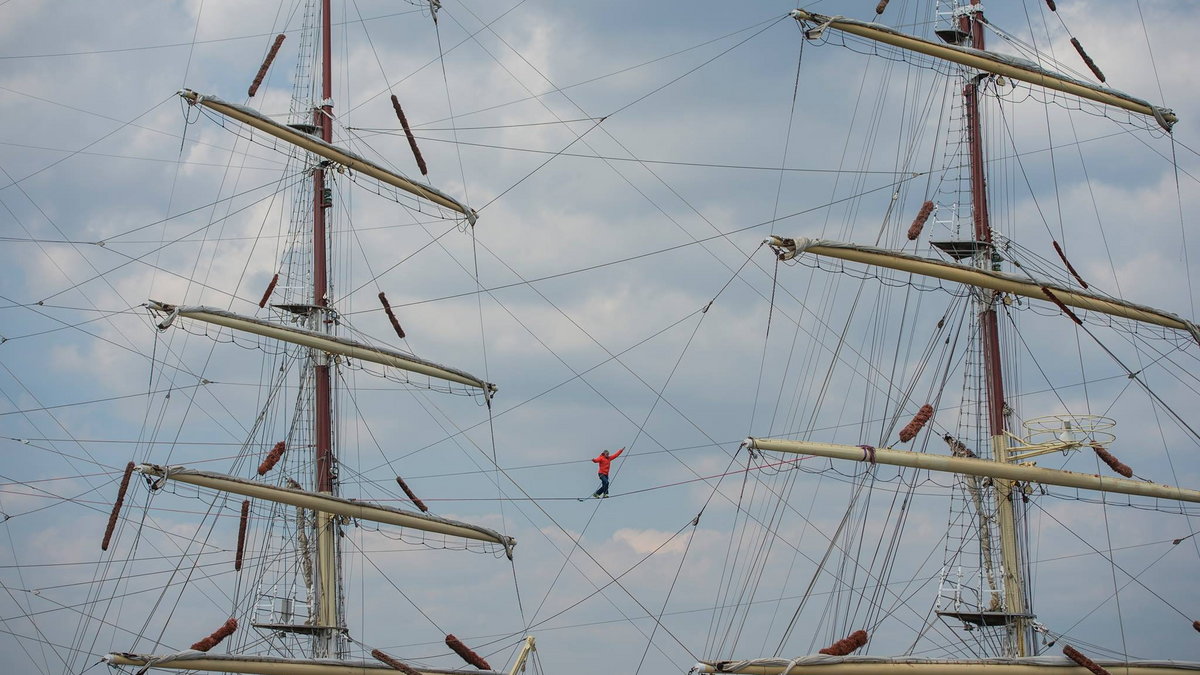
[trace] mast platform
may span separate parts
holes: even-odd
[[[935,613],[942,617],[947,617],[957,619],[965,623],[988,627],[1009,625],[1018,619],[1032,620],[1036,615],[1025,613],[1016,614],[1000,611],[959,611],[939,610]]]

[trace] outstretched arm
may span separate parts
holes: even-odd
[[[609,456],[609,460],[615,459],[623,452],[625,448],[623,447],[617,451]]]

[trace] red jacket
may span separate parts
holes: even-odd
[[[602,454],[591,461],[599,464],[598,470],[598,474],[604,475],[608,475],[609,473],[611,461],[619,456],[623,452],[624,448],[620,448],[616,453],[606,456]]]

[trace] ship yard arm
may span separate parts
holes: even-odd
[[[1178,119],[1173,111],[1109,88],[1104,88],[1051,71],[1023,59],[985,50],[939,43],[903,33],[884,25],[837,16],[833,17],[798,9],[790,13],[801,24],[817,26],[806,33],[813,40],[827,27],[899,48],[1043,87],[1132,112],[1153,117],[1168,132]]]
[[[791,659],[774,658],[737,661],[698,662],[691,672],[708,674],[723,673],[737,673],[741,675],[857,675],[961,675],[968,672],[977,675],[1073,675],[1086,674],[1088,670],[1065,659],[1057,661],[1042,657],[1020,658],[999,658],[969,661],[948,659],[890,658],[863,656],[845,656],[841,657],[818,655]],[[1124,675],[1180,675],[1180,662],[1148,661],[1101,661],[1094,662],[1108,672]]]
[[[277,657],[213,654],[192,650],[188,650],[165,657],[156,657],[142,654],[126,653],[108,653],[103,660],[110,666],[128,666],[132,667],[230,673],[241,673],[249,675],[376,675],[394,674],[400,672],[386,664],[364,661],[344,661],[329,659],[289,659]],[[464,671],[456,670],[421,668],[411,668],[420,675],[462,675]],[[472,670],[473,675],[504,675],[495,671]]]
[[[1200,491],[1150,482],[1102,476],[1034,466],[1029,464],[1011,464],[976,458],[959,457],[881,448],[779,439],[749,438],[743,443],[751,449],[811,455],[843,460],[860,461],[967,475],[1005,479],[1030,483],[1036,483],[1189,502],[1200,503]]]
[[[827,240],[804,238],[785,238],[772,235],[766,242],[781,260],[789,260],[805,253],[887,268],[1049,302],[1057,301],[1064,305],[1188,332],[1200,344],[1200,330],[1195,324],[1169,312],[1118,299],[1073,289],[1047,282],[1034,282],[1018,276],[935,259],[931,259],[892,250]]]
[[[484,381],[466,372],[423,360],[410,354],[358,342],[314,331],[279,324],[222,310],[205,307],[181,307],[152,300],[147,304],[152,310],[166,314],[167,318],[159,324],[160,329],[166,329],[178,317],[196,320],[320,350],[329,353],[418,373],[480,389],[490,397],[497,389],[496,385]]]
[[[279,123],[251,108],[226,102],[214,96],[205,95],[186,89],[179,92],[180,96],[190,104],[202,106],[308,151],[346,168],[355,171],[464,215],[473,226],[477,218],[476,212],[452,197],[430,186],[411,180],[358,155],[298,129]]]
[[[154,487],[161,487],[168,479],[198,486],[312,510],[337,516],[392,525],[498,544],[504,547],[507,555],[511,559],[516,540],[486,528],[426,514],[338,497],[328,494],[272,485],[212,472],[201,471],[179,466],[166,467],[152,464],[143,464],[135,469],[143,474],[157,478]]]

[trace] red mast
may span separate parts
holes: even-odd
[[[1028,605],[1026,601],[1015,504],[1013,498],[1014,482],[1009,480],[995,480],[994,485],[997,503],[996,507],[999,524],[1004,587],[1004,611],[1008,617],[1011,656],[1026,656],[1030,645]],[[986,384],[989,431],[993,460],[1005,463],[1009,461],[1009,443],[1006,434],[1006,407],[997,314],[995,308],[999,295],[987,294],[982,297],[979,315],[982,358]],[[968,140],[970,182],[974,239],[982,244],[983,264],[990,265],[995,258],[992,231],[990,226],[983,152],[982,129],[979,111],[979,83],[990,75],[978,74],[964,85],[963,94]],[[983,9],[979,0],[970,0],[970,6],[959,14],[959,29],[968,36],[970,47],[981,50],[985,49]]]
[[[314,632],[313,656],[319,658],[336,658],[342,654],[341,629],[340,567],[336,519],[319,511],[315,514],[316,532],[316,625],[321,629]],[[335,459],[333,441],[331,367],[328,355],[314,350],[314,411],[315,487],[318,492],[335,494]],[[312,206],[313,210],[313,301],[316,330],[332,333],[333,322],[329,307],[329,287],[326,210],[328,206],[325,169],[319,163],[313,172]],[[332,119],[331,11],[330,0],[321,0],[321,99],[314,111],[314,124],[324,142],[332,142]]]
[[[314,432],[315,438],[317,473],[316,489],[320,492],[333,493],[332,405],[330,369],[326,362],[322,359],[315,367],[315,387],[316,391]],[[313,173],[313,304],[317,309],[316,315],[321,323],[320,329],[327,329],[332,325],[328,311],[328,267],[326,247],[325,194],[325,170],[319,166]],[[322,58],[321,105],[314,111],[314,123],[324,141],[332,142],[332,109],[330,0],[322,0],[321,52]]]

